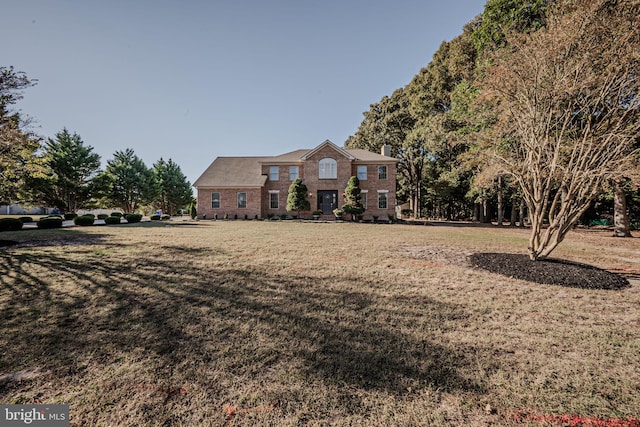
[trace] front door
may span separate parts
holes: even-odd
[[[338,208],[338,191],[318,191],[318,210],[320,210],[325,214],[332,214],[334,209]]]

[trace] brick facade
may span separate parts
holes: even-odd
[[[374,216],[384,219],[395,213],[396,197],[395,193],[397,161],[387,155],[379,155],[361,150],[346,150],[338,147],[329,141],[312,150],[301,150],[281,156],[257,158],[253,161],[247,158],[227,158],[217,159],[194,184],[198,191],[198,217],[203,218],[223,218],[226,213],[228,218],[249,219],[283,215],[297,215],[297,212],[287,212],[286,207],[289,188],[293,181],[290,175],[291,167],[297,167],[298,176],[308,188],[307,200],[310,202],[311,210],[301,213],[302,218],[311,218],[311,212],[317,209],[324,209],[327,218],[333,217],[330,213],[333,207],[341,207],[345,204],[344,191],[351,176],[357,176],[359,166],[366,166],[367,172],[366,179],[359,180],[366,203],[363,219],[370,219]],[[323,159],[331,159],[330,163],[335,162],[335,177],[321,178],[320,164]],[[237,198],[240,192],[246,193],[247,201],[246,209],[238,207]],[[254,176],[246,176],[241,179],[233,176],[236,172],[248,175],[247,168],[255,168]],[[220,193],[219,207],[212,207],[212,193]],[[380,179],[378,171],[379,166],[386,168],[386,178]],[[386,201],[386,208],[379,208],[379,199],[381,195]],[[243,182],[244,186],[234,186],[234,180]],[[277,171],[277,179],[272,173]]]

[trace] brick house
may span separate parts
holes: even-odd
[[[326,218],[333,217],[332,210],[344,205],[344,191],[351,176],[359,177],[363,205],[366,209],[363,216],[366,220],[375,216],[386,219],[395,212],[396,198],[396,172],[397,160],[389,155],[389,146],[384,146],[379,154],[360,149],[343,149],[327,140],[314,149],[302,149],[273,157],[217,157],[196,181],[198,214],[199,218],[223,218],[226,213],[229,218],[266,218],[270,214],[279,215],[283,214],[290,215],[295,213],[286,211],[288,192],[292,181],[299,177],[307,187],[311,211],[301,212],[301,217],[310,218],[312,210],[321,210]]]

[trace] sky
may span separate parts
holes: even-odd
[[[65,128],[78,135],[101,156],[103,168],[115,152],[130,148],[150,167],[161,158],[175,161],[192,184],[217,156],[277,156],[300,148],[314,148],[327,139],[340,146],[356,131],[370,105],[406,85],[431,59],[440,44],[461,34],[463,26],[483,11],[485,0],[107,0],[3,0],[0,9],[1,67],[13,66],[39,82],[27,90],[16,108],[33,119],[32,130],[48,139]]]

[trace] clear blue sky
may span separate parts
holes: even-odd
[[[0,6],[1,66],[13,66],[39,82],[27,91],[18,108],[35,120],[34,131],[45,137],[52,137],[64,127],[77,134],[100,155],[104,166],[116,150],[130,148],[150,166],[161,157],[174,160],[192,183],[217,156],[254,155],[277,155],[300,148],[313,148],[328,139],[341,146],[356,130],[370,105],[408,83],[429,61],[441,42],[461,34],[463,25],[482,12],[485,0],[183,0],[39,0],[3,0]]]

